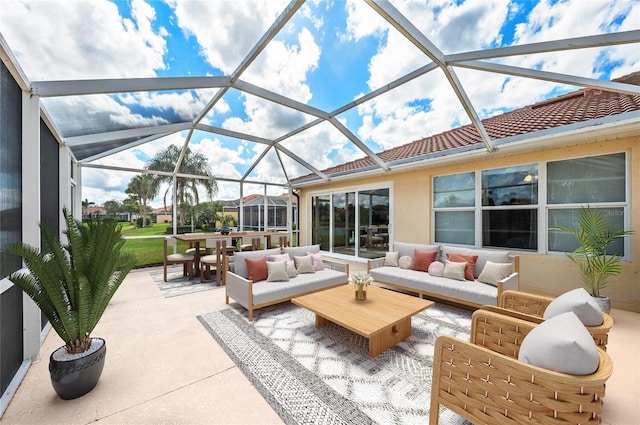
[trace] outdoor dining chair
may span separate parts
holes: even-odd
[[[211,254],[200,257],[200,274],[201,282],[210,279],[212,271],[215,271],[216,275],[216,285],[225,284],[226,277],[222,270],[227,254],[228,249],[233,247],[231,238],[213,239],[206,239],[205,245],[208,250],[213,250]]]
[[[163,258],[164,282],[167,282],[167,266],[174,264],[183,264],[183,275],[189,277],[189,281],[193,279],[194,255],[185,253],[174,253],[178,241],[172,237],[167,237],[164,239]]]
[[[252,236],[242,236],[241,249],[243,251],[254,251],[259,250],[263,247],[266,248],[267,246],[266,236]]]

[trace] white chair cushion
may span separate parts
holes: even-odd
[[[215,265],[216,265],[217,259],[217,255],[211,254],[212,255],[208,255],[201,257],[200,258],[200,262],[204,264]]]
[[[591,375],[597,370],[599,361],[597,347],[592,337],[585,327],[573,312],[568,312],[553,317],[537,326],[525,337],[521,345],[518,360],[530,364],[543,368],[573,375]]]
[[[170,261],[193,261],[194,259],[194,255],[190,254],[182,253],[174,253],[176,254],[171,254],[167,255],[167,260]]]
[[[296,247],[282,247],[282,253],[290,254],[291,258],[297,256],[304,256],[308,253],[316,253],[320,252],[320,244],[311,245]]]
[[[578,318],[585,326],[600,326],[603,322],[603,313],[600,307],[584,288],[579,288],[567,292],[554,299],[547,307],[544,312],[543,317],[548,319],[563,313],[571,311],[575,313]]]

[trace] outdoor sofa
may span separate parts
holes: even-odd
[[[507,251],[483,249],[473,249],[437,244],[430,245],[399,242],[395,242],[391,251],[383,258],[368,260],[368,271],[377,283],[394,288],[416,293],[421,297],[435,298],[476,308],[486,305],[497,306],[501,293],[506,290],[518,290],[519,282],[518,278],[519,257],[511,254]],[[450,266],[460,271],[461,262],[466,262],[465,278],[460,278],[459,273],[447,273]],[[431,257],[431,263],[425,265],[423,257]],[[471,266],[468,259],[476,259]],[[447,277],[455,274],[455,278]]]
[[[284,247],[256,251],[238,252],[234,253],[233,271],[230,270],[227,256],[225,260],[226,280],[226,296],[225,301],[228,305],[230,297],[248,310],[248,319],[252,322],[254,310],[260,308],[290,300],[291,298],[348,283],[349,268],[347,264],[320,258],[320,244],[299,247]],[[289,275],[287,280],[266,280],[276,273],[267,274],[264,279],[253,281],[249,264],[261,263],[263,260],[272,263],[284,261],[282,255],[288,255],[289,261],[297,267],[297,259],[308,256],[313,253],[316,263],[312,262],[313,271],[303,270],[304,264],[296,268],[295,276]]]

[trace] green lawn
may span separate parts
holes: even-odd
[[[166,235],[166,229],[172,225],[168,223],[155,223],[150,226],[143,228],[136,228],[135,225],[125,224],[122,227],[122,235],[126,237],[133,236],[158,236],[158,238],[142,239],[127,239],[125,244],[123,250],[127,252],[132,252],[136,255],[137,259],[136,267],[142,267],[163,264],[163,240],[162,236]],[[178,240],[178,251],[183,252],[188,248],[188,244]]]

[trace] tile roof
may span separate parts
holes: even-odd
[[[583,89],[546,100],[482,120],[484,126],[491,139],[495,140],[591,120],[640,110],[640,96],[603,91],[598,89]],[[472,123],[456,128],[378,153],[379,158],[388,163],[420,156],[483,143],[482,140]],[[337,174],[376,167],[376,163],[367,156],[356,160],[329,168],[321,171],[330,176]],[[640,85],[640,71],[611,81]],[[314,173],[291,180],[293,184],[318,179]]]

